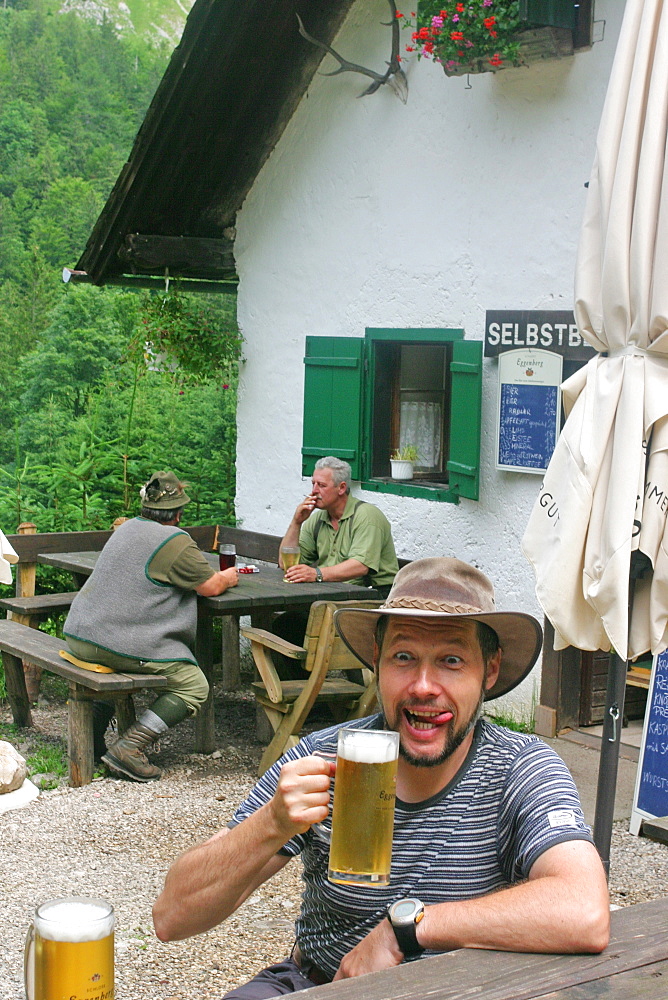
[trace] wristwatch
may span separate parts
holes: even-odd
[[[322,572],[319,566],[316,566],[315,569],[316,576],[315,578],[315,582],[322,583],[323,581],[323,577]]]
[[[399,947],[406,958],[414,957],[423,953],[425,949],[418,942],[416,932],[416,926],[424,918],[424,904],[417,898],[404,898],[395,902],[388,908],[387,917],[394,931]]]

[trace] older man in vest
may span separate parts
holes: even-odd
[[[184,506],[191,501],[174,472],[157,471],[141,490],[141,516],[126,521],[114,533],[101,552],[94,571],[73,602],[63,630],[73,654],[83,661],[102,664],[115,670],[164,675],[169,685],[131,727],[106,748],[103,736],[114,708],[100,701],[94,704],[95,752],[113,773],[141,782],[158,779],[162,772],[146,758],[145,751],[166,731],[197,711],[207,698],[209,686],[193,652],[197,620],[197,595],[216,596],[237,583],[236,568],[215,572],[188,533],[179,527]]]

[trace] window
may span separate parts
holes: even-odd
[[[591,47],[592,41],[593,15],[593,0],[520,0],[519,7],[520,18],[529,22],[533,25],[568,29],[572,32],[574,49]]]
[[[455,502],[462,496],[478,500],[482,361],[482,342],[464,341],[463,329],[367,329],[365,338],[306,337],[305,367],[303,473],[310,476],[317,458],[332,454],[349,461],[355,478],[367,489]],[[405,483],[390,479],[390,453],[404,444],[415,444],[419,455],[414,479]]]

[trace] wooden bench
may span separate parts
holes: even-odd
[[[65,679],[69,684],[68,752],[69,764],[69,783],[76,787],[91,782],[94,770],[93,751],[93,716],[92,703],[94,699],[113,700],[120,731],[124,731],[136,718],[131,694],[142,689],[159,689],[167,686],[167,678],[157,675],[121,673],[98,673],[80,668],[59,657],[59,650],[67,647],[63,640],[12,621],[0,621],[0,642],[7,692],[15,723],[21,727],[32,726],[32,721],[22,659]]]
[[[54,615],[68,612],[77,593],[77,591],[65,593],[35,595],[31,596],[0,599],[0,607],[11,614],[11,619],[17,623],[31,626],[35,623],[42,621]]]

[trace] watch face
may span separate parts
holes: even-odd
[[[416,909],[415,902],[409,899],[405,899],[396,903],[393,908],[393,917],[396,919],[404,919],[413,915]]]

